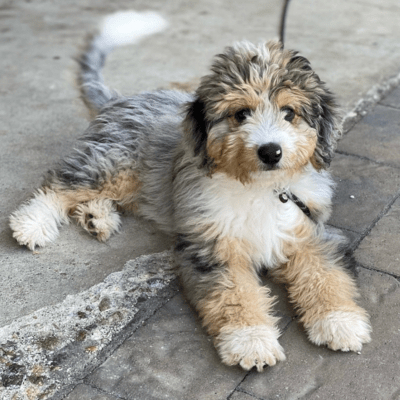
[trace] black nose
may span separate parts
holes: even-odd
[[[272,165],[277,164],[280,160],[282,156],[282,150],[281,146],[275,143],[269,143],[259,147],[258,151],[258,155],[261,161],[266,164],[270,164]]]

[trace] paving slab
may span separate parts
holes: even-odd
[[[84,399],[97,400],[118,400],[118,398],[105,393],[91,387],[87,385],[80,384],[68,395],[65,398],[65,400],[80,400]]]
[[[257,399],[257,398],[253,396],[242,391],[235,391],[229,398],[229,400],[252,400]]]
[[[386,165],[390,165],[400,169],[400,159],[398,155],[400,154],[400,108],[397,109],[381,105],[377,105],[375,109],[367,115],[339,142],[338,149],[339,151],[361,156]]]
[[[291,324],[280,340],[286,351],[287,360],[271,368],[264,374],[258,374],[252,371],[241,384],[239,388],[261,400],[273,399],[292,400],[303,398],[309,399],[372,400],[398,399],[400,395],[400,365],[398,361],[398,356],[400,349],[400,282],[392,277],[381,273],[358,268],[358,283],[362,294],[361,303],[370,313],[373,330],[372,342],[364,346],[361,354],[334,352],[326,348],[315,346],[308,341],[302,328],[295,321]]]
[[[396,35],[399,29],[397,22],[393,16],[400,12],[400,4],[396,1],[359,0],[355,1],[333,1],[320,3],[317,8],[314,1],[310,0],[290,2],[286,32],[287,46],[295,48],[304,52],[320,75],[322,80],[327,81],[337,94],[345,112],[349,111],[357,104],[368,101],[367,97],[383,95],[378,89],[367,93],[371,87],[378,88],[386,77],[398,75],[397,55],[389,53],[398,51],[400,43],[389,43],[388,36]],[[378,65],[382,66],[379,70],[374,68]],[[393,42],[398,40],[393,36]],[[388,46],[394,46],[391,50]],[[385,58],[384,63],[381,57]]]
[[[400,109],[400,88],[398,87],[392,91],[384,98],[380,101],[380,104],[398,109]]]
[[[400,278],[400,254],[399,250],[400,228],[400,199],[397,199],[388,212],[382,218],[371,231],[369,235],[362,240],[355,253],[358,261],[367,267],[393,274]]]
[[[336,154],[331,165],[331,171],[337,184],[336,190],[333,200],[333,213],[328,223],[336,227],[362,233],[368,229],[381,214],[383,209],[393,200],[397,192],[397,188],[400,184],[400,170],[385,165],[381,165],[359,157],[351,155]],[[348,133],[351,137],[352,132]]]
[[[99,368],[86,378],[87,383],[104,391],[123,398],[144,400],[169,398],[177,400],[196,399],[223,399],[229,396],[247,373],[240,368],[223,366],[213,346],[211,338],[207,336],[192,308],[187,304],[181,292],[165,305],[138,330],[131,338],[127,339],[115,353],[103,364]],[[268,282],[272,295],[277,296],[278,301],[275,307],[276,313],[281,318],[279,326],[282,332],[291,321],[294,312],[288,303],[286,293],[281,286]]]
[[[102,365],[85,380],[92,386],[99,388],[105,392],[127,399],[136,400],[171,399],[177,400],[196,399],[222,399],[227,397],[241,381],[245,374],[241,367],[229,368],[221,363],[213,347],[211,338],[206,335],[193,311],[186,303],[181,295],[177,295],[151,318],[130,338]]]

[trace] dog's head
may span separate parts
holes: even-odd
[[[279,42],[269,42],[264,45],[255,46],[247,42],[242,42],[226,49],[224,53],[216,56],[209,75],[205,76],[196,92],[196,99],[187,106],[183,128],[195,155],[199,158],[201,167],[208,169],[208,173],[223,172],[245,183],[251,180],[253,172],[279,170],[296,170],[310,163],[317,169],[325,168],[329,165],[335,149],[337,140],[341,135],[337,106],[332,95],[312,69],[308,60],[289,50],[283,50]]]

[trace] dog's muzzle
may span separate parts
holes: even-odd
[[[259,147],[258,152],[258,156],[261,161],[265,164],[272,167],[276,165],[280,160],[282,157],[282,149],[280,145],[276,143],[269,143]]]

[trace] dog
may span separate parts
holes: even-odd
[[[147,92],[131,97],[120,96],[105,86],[100,73],[107,53],[123,41],[116,32],[121,23],[121,15],[112,17],[98,35],[91,38],[79,61],[79,82],[84,100],[95,117],[86,131],[80,147],[47,173],[43,183],[30,200],[11,215],[10,224],[15,240],[33,250],[37,246],[44,246],[56,239],[60,226],[73,218],[89,233],[102,242],[119,230],[121,209],[155,223],[160,230],[175,238],[175,262],[187,297],[197,311],[208,334],[212,336],[222,363],[260,370],[286,358],[279,341],[278,319],[273,313],[274,300],[267,287],[261,285],[259,274],[264,267],[274,279],[286,285],[289,297],[311,342],[336,350],[360,352],[363,344],[370,341],[371,328],[367,312],[355,303],[358,293],[354,280],[347,271],[345,257],[340,254],[340,242],[325,233],[324,224],[330,216],[334,182],[327,171],[341,133],[341,121],[334,96],[314,71],[306,58],[274,41],[256,45],[245,41],[234,44],[215,57],[210,70],[193,94],[170,90]],[[158,15],[132,13],[130,26],[138,28],[133,41],[161,30],[163,22]]]

